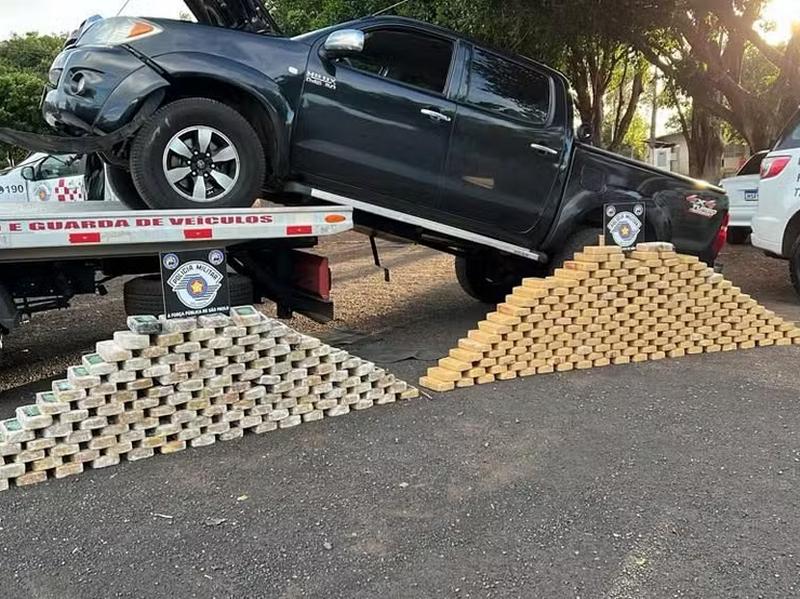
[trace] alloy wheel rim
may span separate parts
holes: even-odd
[[[197,125],[185,128],[172,137],[164,150],[162,163],[163,173],[170,187],[177,193],[188,200],[199,203],[218,201],[230,193],[235,186],[240,174],[241,164],[238,150],[227,136],[215,128]]]

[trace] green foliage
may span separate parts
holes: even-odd
[[[64,44],[63,38],[55,36],[41,36],[30,33],[24,36],[14,36],[7,40],[0,42],[0,126],[36,132],[46,132],[46,127],[39,110],[39,102],[43,88],[46,83],[49,66]],[[19,160],[28,153],[24,150],[0,143],[0,167],[6,163]]]
[[[646,160],[648,151],[648,144],[650,136],[650,124],[640,113],[634,115],[619,152],[638,160]]]
[[[0,73],[6,70],[27,72],[45,78],[53,60],[60,51],[64,43],[64,38],[58,36],[40,35],[29,33],[23,36],[14,35],[10,39],[0,42]]]

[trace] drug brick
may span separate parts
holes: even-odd
[[[36,394],[36,404],[43,414],[54,415],[69,411],[70,407],[70,403],[60,401],[56,398],[55,394],[51,392],[40,392]]]
[[[20,476],[15,479],[16,486],[21,487],[37,484],[47,481],[47,471],[39,471],[37,472],[29,472]]]
[[[45,428],[49,426],[53,423],[53,417],[47,414],[43,414],[37,405],[22,406],[16,409],[16,421],[26,430],[36,430]]]
[[[231,319],[235,325],[242,326],[253,326],[258,324],[263,320],[263,315],[252,306],[239,306],[231,309],[230,314]]]
[[[84,467],[83,463],[77,462],[69,462],[71,463],[62,464],[56,467],[54,472],[56,480],[80,474],[84,472]]]
[[[169,319],[164,318],[162,314],[160,318],[164,333],[189,333],[198,327],[198,323],[197,319],[193,317]]]
[[[132,358],[132,352],[128,349],[122,347],[112,339],[108,341],[101,341],[96,344],[96,352],[105,362],[121,362]]]
[[[58,402],[68,403],[80,400],[86,397],[87,393],[86,389],[79,388],[75,386],[68,380],[58,380],[53,382],[51,386],[53,394]]]
[[[155,449],[148,447],[135,447],[125,454],[125,459],[129,461],[134,462],[149,458],[155,456]]]
[[[67,380],[74,386],[78,388],[88,389],[97,386],[101,384],[101,379],[99,375],[90,373],[90,371],[84,366],[72,366],[67,369]]]
[[[120,456],[117,454],[105,454],[98,457],[90,462],[91,467],[94,469],[100,469],[117,465],[120,463]]]
[[[107,362],[97,353],[84,355],[82,358],[82,364],[91,374],[100,376],[107,375],[119,369],[115,362]]]

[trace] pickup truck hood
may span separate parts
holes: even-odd
[[[187,6],[199,23],[257,33],[279,35],[280,31],[277,24],[266,7],[261,0],[184,0]]]

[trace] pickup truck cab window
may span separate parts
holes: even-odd
[[[467,102],[475,106],[496,112],[505,116],[516,118],[533,123],[543,124],[547,121],[550,108],[550,87],[548,78],[515,62],[510,61],[489,52],[475,48],[473,52],[470,68],[468,72],[468,83]]]
[[[452,59],[453,45],[450,41],[409,30],[379,29],[366,32],[364,50],[355,56],[339,59],[337,62],[371,74],[440,94],[444,92]]]

